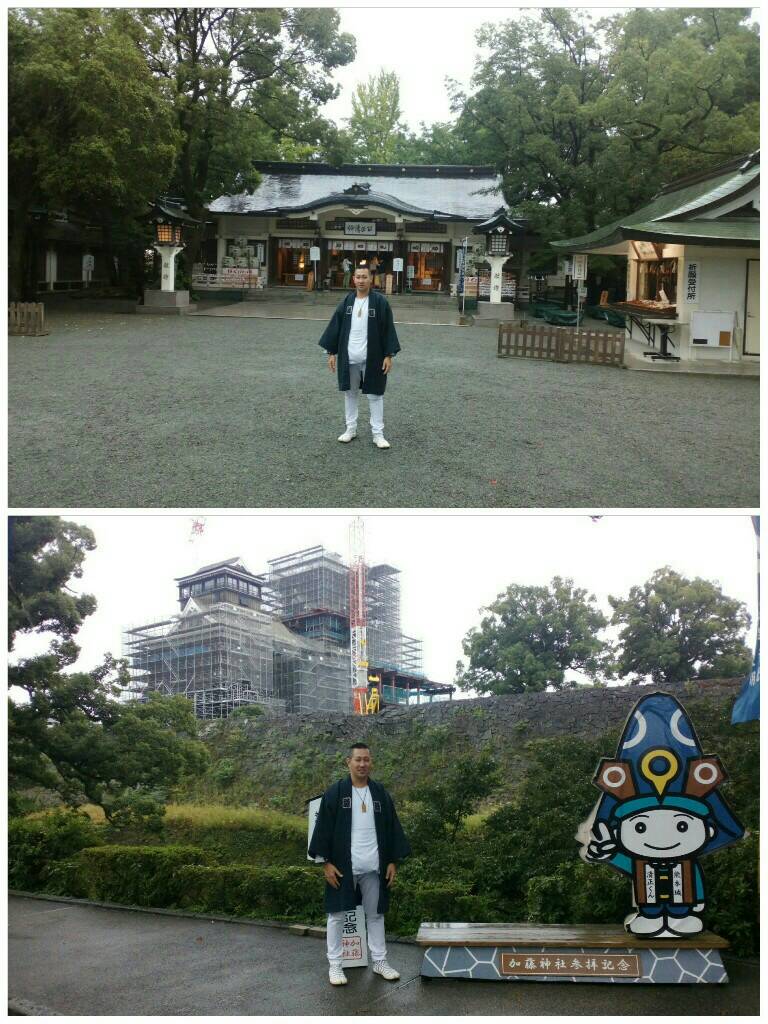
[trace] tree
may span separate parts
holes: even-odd
[[[644,585],[631,587],[627,598],[608,597],[613,610],[612,625],[620,626],[614,670],[621,676],[635,675],[631,682],[643,682],[648,675],[657,684],[677,681],[746,675],[751,666],[751,654],[744,642],[745,633],[751,621],[744,603],[726,596],[717,584],[699,577],[688,579],[667,566],[657,570]]]
[[[331,82],[330,72],[354,59],[355,45],[352,35],[339,32],[339,12],[330,8],[230,8],[180,7],[139,11],[145,29],[141,45],[150,69],[169,91],[181,142],[172,188],[186,201],[191,216],[204,220],[206,203],[222,193],[253,190],[260,180],[252,165],[255,159],[277,159],[286,139],[319,147],[329,131],[329,124],[319,115],[318,108],[338,95],[338,87]],[[186,258],[195,262],[202,237],[198,230],[188,240]]]
[[[489,754],[484,753],[478,756],[471,753],[455,759],[441,771],[433,774],[418,790],[418,807],[409,815],[408,830],[415,848],[422,849],[446,842],[454,844],[468,817],[486,797],[499,788],[501,782],[497,765]]]
[[[486,609],[490,614],[483,619],[479,628],[470,629],[462,645],[469,664],[458,663],[456,683],[463,689],[472,689],[479,693],[503,694],[545,690],[548,685],[558,689],[563,686],[567,669],[579,669],[594,677],[599,670],[604,645],[596,633],[607,625],[607,620],[594,603],[596,598],[580,588],[575,588],[572,580],[555,577],[548,587],[511,585]]]
[[[9,12],[9,158],[14,210],[10,248],[11,296],[21,297],[32,285],[25,281],[25,248],[32,206],[37,203],[53,209],[69,208],[82,212],[101,227],[107,267],[112,278],[117,279],[112,255],[114,232],[136,236],[136,220],[170,180],[179,140],[172,118],[172,110],[159,82],[152,76],[138,48],[138,25],[130,10],[72,9],[19,9]]]
[[[506,203],[531,219],[535,229],[547,239],[567,237],[588,232],[646,203],[664,183],[693,170],[704,170],[759,146],[759,40],[757,27],[748,21],[749,9],[638,8],[593,21],[585,11],[543,8],[535,15],[481,28],[476,39],[483,52],[477,58],[470,96],[452,87],[453,106],[459,112],[454,131],[470,145],[476,161],[491,163],[502,173]]]
[[[381,163],[390,163],[394,158],[398,138],[404,135],[404,127],[401,123],[402,114],[399,95],[399,79],[396,73],[381,69],[378,74],[357,85],[352,96],[352,115],[349,120],[349,132],[360,159],[366,162]]]
[[[95,536],[88,528],[50,516],[14,516],[9,519],[10,536],[8,574],[9,650],[12,650],[17,632],[51,632],[68,641],[86,618],[95,610],[96,603],[93,595],[76,595],[68,590],[68,581],[82,577],[82,564],[87,552],[95,549]]]
[[[208,757],[196,736],[196,721],[190,704],[184,697],[154,697],[145,704],[117,702],[127,682],[125,666],[109,655],[91,672],[65,671],[75,663],[80,652],[74,637],[84,618],[96,609],[93,596],[72,594],[68,585],[81,576],[84,554],[96,546],[91,530],[55,517],[20,517],[9,518],[9,638],[11,650],[17,633],[52,633],[56,636],[45,654],[19,660],[8,668],[9,688],[23,692],[23,698],[9,700],[9,784],[15,791],[35,784],[56,791],[72,807],[86,799],[103,807],[108,817],[130,791],[146,791],[174,785],[185,773],[202,771]]]

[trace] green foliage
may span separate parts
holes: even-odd
[[[11,888],[29,891],[56,891],[54,881],[59,863],[73,856],[83,849],[101,842],[103,830],[92,823],[88,817],[80,813],[59,811],[51,814],[45,813],[23,819],[11,819],[8,828],[8,860],[9,876],[8,883]]]
[[[412,846],[417,849],[427,845],[431,847],[445,844],[451,848],[465,824],[467,818],[483,800],[500,787],[500,780],[497,765],[489,755],[483,754],[477,756],[470,754],[450,761],[440,772],[433,772],[415,792],[415,801],[406,819]]]
[[[352,115],[349,121],[349,133],[356,150],[356,156],[364,162],[389,163],[394,159],[399,135],[403,134],[399,93],[399,79],[396,73],[381,69],[378,74],[357,85],[352,96]]]
[[[634,675],[632,681],[641,682],[649,675],[655,684],[695,679],[744,675],[750,671],[752,657],[743,640],[751,619],[743,603],[726,596],[717,584],[699,577],[688,579],[667,566],[656,571],[644,585],[632,587],[626,599],[608,597],[613,609],[612,625],[620,626],[615,671],[621,676]]]
[[[24,279],[24,248],[28,214],[34,202],[55,208],[78,208],[103,227],[107,266],[112,270],[112,237],[125,232],[136,234],[133,218],[146,213],[147,203],[168,186],[179,141],[179,137],[164,84],[153,76],[137,45],[137,18],[129,11],[78,8],[16,9],[9,13],[10,93],[9,155],[16,205],[11,250],[11,285],[14,292],[31,286]]]
[[[759,923],[759,832],[753,832],[733,846],[718,851],[704,861],[703,866],[707,896],[706,915],[707,926],[712,930],[728,938],[733,954],[745,956],[755,955],[759,947],[760,930]]]
[[[246,864],[264,866],[297,864],[306,858],[307,826],[305,817],[295,817],[255,808],[237,808],[206,806],[171,805],[166,808],[163,833],[164,841],[170,844],[192,845],[206,851],[216,862]],[[126,832],[125,841],[148,842],[152,834],[145,829],[138,827]]]
[[[212,782],[218,787],[225,788],[231,785],[235,780],[237,773],[237,766],[235,761],[231,758],[222,758],[209,768],[209,776]]]
[[[264,716],[264,710],[259,704],[249,704],[238,708],[234,711],[230,717],[240,717],[248,719],[259,718]]]
[[[21,660],[9,667],[8,680],[13,696],[22,691],[23,696],[9,701],[9,781],[13,791],[36,785],[55,791],[73,807],[86,799],[103,807],[108,817],[124,790],[153,791],[178,784],[186,774],[202,774],[209,759],[205,748],[197,739],[197,723],[190,702],[182,697],[164,697],[154,693],[146,703],[119,703],[116,699],[127,680],[125,666],[108,655],[92,672],[66,672],[80,654],[73,637],[85,616],[95,609],[95,600],[88,595],[72,596],[67,585],[81,576],[84,553],[96,545],[91,532],[55,517],[40,517],[39,523],[27,517],[10,517],[9,606],[11,641],[17,632],[46,630],[56,635],[47,654]]]
[[[626,878],[613,871],[596,868],[572,857],[569,861],[559,864],[550,875],[539,874],[530,879],[525,888],[525,912],[527,920],[543,923],[608,923],[613,924],[623,921],[631,909],[628,883]]]
[[[391,896],[390,909],[387,915],[387,927],[397,934],[416,934],[422,921],[438,921],[465,920],[467,912],[471,912],[471,897],[469,884],[443,881],[412,887],[398,879],[395,883]]]
[[[324,922],[323,900],[324,884],[322,873],[315,868],[303,867],[261,868],[246,864],[233,864],[226,866],[187,866],[180,871],[179,880],[182,893],[180,904],[184,908],[200,912],[211,912],[273,920]]]
[[[166,907],[177,905],[184,895],[185,885],[181,869],[188,865],[203,865],[210,859],[202,850],[189,846],[120,846],[107,845],[83,850],[70,861],[69,884],[79,890],[73,894],[92,899],[139,906]]]
[[[259,179],[252,160],[278,158],[287,141],[319,147],[329,131],[329,124],[318,114],[318,108],[339,94],[332,80],[333,70],[354,60],[354,38],[339,31],[340,14],[332,8],[161,8],[139,11],[137,17],[143,28],[140,44],[149,67],[168,90],[181,137],[171,189],[184,198],[193,217],[204,218],[204,204],[223,193],[253,190]],[[191,231],[187,246],[189,262],[195,262],[202,234]]]
[[[527,690],[542,691],[549,685],[559,689],[564,685],[566,670],[579,668],[592,675],[597,674],[604,645],[597,634],[608,622],[595,604],[595,597],[580,588],[575,588],[572,580],[554,577],[549,587],[511,585],[486,609],[490,614],[483,618],[480,628],[470,629],[462,645],[469,664],[458,663],[456,683],[463,689],[472,689],[481,694],[521,693]]]
[[[491,163],[503,174],[505,199],[518,213],[530,217],[535,228],[549,239],[579,236],[640,206],[658,191],[661,184],[687,173],[711,167],[759,146],[759,39],[757,25],[748,23],[749,9],[636,8],[593,20],[587,10],[543,8],[537,12],[483,27],[477,34],[478,53],[470,96],[451,86],[453,108],[459,112],[452,131],[458,149],[466,147],[475,163]]]
[[[17,633],[52,632],[63,641],[70,640],[85,618],[95,610],[96,602],[92,595],[75,595],[68,587],[72,580],[80,579],[83,573],[82,564],[87,552],[94,550],[96,543],[92,530],[56,516],[11,516],[9,520],[8,573],[8,638],[11,651]]]
[[[153,794],[140,789],[127,789],[120,793],[113,803],[110,814],[110,823],[111,829],[118,832],[126,830],[140,830],[156,836],[163,832],[164,824],[165,807]]]

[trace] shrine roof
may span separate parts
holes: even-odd
[[[448,165],[415,166],[377,165],[347,165],[256,163],[256,168],[263,175],[260,184],[252,194],[224,195],[212,201],[208,207],[210,213],[264,215],[285,215],[330,206],[345,206],[353,213],[360,213],[368,206],[389,209],[419,218],[428,217],[452,220],[485,220],[497,211],[502,197],[501,178],[492,168]]]
[[[588,234],[550,243],[557,251],[586,252],[598,250],[632,239],[659,239],[670,242],[694,241],[703,244],[755,245],[759,240],[759,218],[750,198],[759,188],[759,153],[755,153],[706,172],[681,179],[666,186],[646,205]]]

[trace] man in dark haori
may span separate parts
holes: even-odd
[[[323,795],[308,852],[310,856],[324,858],[325,892],[325,907],[328,913],[327,930],[327,955],[329,963],[329,980],[333,986],[348,983],[343,970],[342,934],[345,912],[356,909],[359,889],[366,917],[369,947],[374,972],[389,981],[396,981],[401,975],[387,963],[384,916],[389,904],[389,889],[395,880],[397,863],[412,852],[399,821],[392,798],[382,785],[370,778],[372,759],[367,744],[355,743],[346,762],[350,773],[349,777],[334,783]]]
[[[357,267],[354,275],[355,293],[349,293],[339,304],[319,342],[320,346],[328,352],[328,365],[331,372],[337,372],[339,390],[345,393],[346,430],[337,439],[345,444],[357,437],[358,402],[360,389],[368,396],[373,443],[380,449],[389,449],[390,445],[384,436],[383,397],[394,356],[401,348],[396,332],[391,308],[386,298],[371,288],[371,275],[369,267]]]

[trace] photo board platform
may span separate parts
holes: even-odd
[[[720,955],[729,943],[713,933],[703,932],[690,939],[643,939],[627,933],[622,926],[599,925],[578,925],[422,923],[416,940],[424,949],[421,977],[488,981],[581,982],[619,984],[724,984],[729,979]]]

